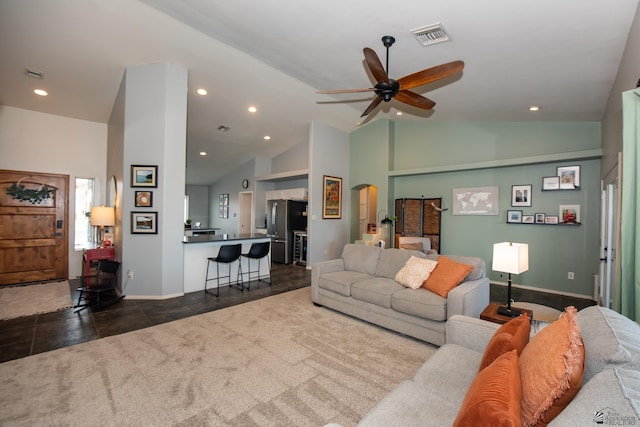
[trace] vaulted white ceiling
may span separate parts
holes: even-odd
[[[345,131],[355,130],[373,94],[316,95],[316,90],[364,88],[374,85],[363,61],[362,47],[372,47],[385,64],[385,51],[380,37],[393,34],[397,41],[390,51],[389,74],[393,79],[449,61],[463,60],[466,65],[463,74],[414,90],[436,102],[434,110],[427,113],[397,102],[384,103],[362,123],[379,119],[434,121],[596,121],[601,120],[639,0],[539,0],[534,2],[521,0],[399,0],[394,2],[371,0],[232,0],[4,0],[0,2],[0,104],[104,123],[108,122],[119,84],[126,67],[164,61],[179,64],[189,70],[187,184],[209,184],[255,156],[272,157],[307,139],[309,121],[318,120]],[[441,22],[452,40],[423,48],[409,30]],[[44,72],[43,81],[24,75],[25,66]],[[51,94],[44,99],[31,94],[36,85],[44,87]],[[202,98],[194,92],[204,86],[210,94]],[[528,112],[529,105],[541,106],[537,113]],[[251,104],[259,109],[254,115],[246,111]],[[229,126],[229,132],[218,131],[220,125]],[[262,138],[268,133],[273,138],[267,143]],[[198,155],[201,150],[209,153],[205,158]]]

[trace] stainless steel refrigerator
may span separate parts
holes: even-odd
[[[302,201],[284,200],[269,200],[267,214],[267,232],[272,238],[271,255],[272,253],[272,262],[285,264],[289,264],[293,262],[293,248],[294,242],[293,231],[306,231],[307,225],[307,218],[306,214],[307,202]]]

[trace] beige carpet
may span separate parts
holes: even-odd
[[[312,304],[309,287],[279,295],[184,319],[0,364],[0,426],[62,425],[147,426],[321,426],[331,421],[352,427],[369,410],[402,380],[410,378],[433,352],[435,347],[382,329]]]
[[[72,303],[70,293],[70,284],[66,281],[58,281],[38,284],[3,287],[0,288],[0,320],[8,319],[36,314],[46,313],[72,307]]]

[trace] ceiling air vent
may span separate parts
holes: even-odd
[[[39,79],[43,79],[43,72],[41,71],[26,67],[25,70],[25,74],[30,77]]]
[[[432,25],[411,30],[411,32],[422,45],[425,46],[431,45],[443,42],[450,40],[449,36],[445,29],[441,23],[437,23]]]

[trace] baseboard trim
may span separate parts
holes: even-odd
[[[558,295],[560,295],[588,300],[593,301],[593,296],[567,292],[535,287],[531,286],[512,284],[512,288],[517,288],[527,290],[544,293],[548,293]],[[491,281],[490,284],[495,285],[507,287],[507,283],[503,282]]]
[[[184,293],[174,293],[176,294],[162,295],[161,296],[155,295],[151,296],[139,295],[126,295],[126,299],[137,300],[142,300],[140,299],[149,300],[161,300],[175,298],[184,296]]]

